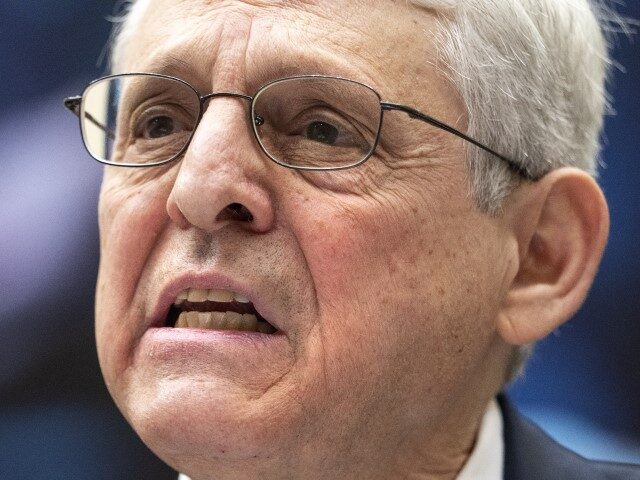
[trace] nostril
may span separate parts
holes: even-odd
[[[223,209],[217,216],[217,220],[221,221],[226,220],[234,220],[246,222],[253,222],[253,216],[249,210],[243,205],[239,203],[232,203]]]

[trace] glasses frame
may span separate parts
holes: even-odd
[[[163,165],[174,161],[183,155],[189,146],[204,114],[206,102],[213,98],[224,97],[240,98],[250,102],[249,119],[255,139],[263,152],[269,159],[281,166],[291,169],[307,171],[337,171],[356,167],[366,162],[374,153],[379,143],[385,111],[399,111],[407,114],[410,118],[419,120],[452,134],[478,147],[505,162],[513,172],[530,181],[535,181],[540,178],[532,175],[519,163],[449,125],[414,108],[399,103],[383,101],[379,93],[371,87],[361,82],[337,76],[323,75],[301,75],[282,78],[271,81],[261,86],[253,96],[235,92],[214,92],[204,95],[200,94],[191,84],[177,77],[163,74],[143,72],[126,73],[110,75],[99,78],[89,83],[80,96],[73,96],[64,99],[64,106],[78,117],[84,146],[88,153],[97,161],[103,164],[120,167],[143,168]],[[276,158],[268,152],[261,140],[258,131],[260,117],[255,114],[255,108],[256,100],[265,90],[274,85],[299,79],[334,79],[358,85],[367,89],[375,95],[379,101],[380,107],[380,119],[375,139],[369,152],[361,160],[348,165],[322,167],[290,165]],[[83,98],[92,86],[100,82],[115,78],[133,77],[131,76],[144,76],[168,79],[182,84],[194,93],[199,100],[199,114],[192,133],[182,149],[170,158],[162,161],[142,164],[138,163],[114,162],[98,158],[91,153],[85,141],[85,128],[82,119],[85,114]],[[86,118],[107,133],[108,129],[87,113]]]

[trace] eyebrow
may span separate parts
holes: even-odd
[[[241,93],[252,95],[262,86],[277,79],[303,75],[320,75],[335,76],[357,81],[369,86],[384,96],[379,85],[369,76],[364,73],[362,69],[352,67],[347,63],[342,64],[338,62],[322,60],[311,53],[304,50],[294,49],[288,55],[279,57],[283,61],[277,62],[270,61],[268,58],[258,57],[251,63],[250,73],[244,80],[245,87],[250,91]],[[166,53],[153,60],[144,67],[144,72],[161,74],[175,77],[186,81],[195,87],[204,80],[198,78],[199,74],[191,63],[172,53]],[[210,92],[199,92],[205,94]]]
[[[168,54],[152,61],[149,65],[145,66],[145,71],[149,73],[157,73],[180,78],[193,75],[193,66],[186,61],[172,54]]]

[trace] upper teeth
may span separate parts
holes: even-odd
[[[211,289],[207,290],[191,288],[181,292],[176,298],[173,311],[178,314],[175,324],[175,328],[194,328],[216,330],[245,330],[263,333],[273,333],[277,330],[265,320],[257,314],[248,298],[232,291]],[[233,305],[232,302],[241,303],[245,305]],[[208,309],[212,311],[200,311],[196,309]],[[228,302],[231,305],[220,305]],[[200,302],[199,306],[193,305]]]
[[[202,302],[209,301],[223,303],[235,301],[241,303],[250,303],[249,299],[242,295],[231,291],[211,289],[206,290],[202,289],[195,289],[194,288],[185,290],[178,295],[175,302],[175,305],[180,305],[186,301],[193,302]]]

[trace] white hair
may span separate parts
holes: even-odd
[[[604,32],[622,24],[619,18],[601,2],[585,0],[410,0],[417,5],[433,8],[441,12],[439,30],[434,33],[440,59],[448,67],[446,73],[461,95],[468,110],[468,134],[513,159],[535,178],[553,169],[563,166],[577,167],[595,176],[597,172],[601,130],[607,102],[605,83],[610,64],[608,46]],[[469,146],[468,158],[472,192],[479,206],[494,214],[518,180],[506,165],[480,149]]]
[[[117,73],[116,68],[121,68],[124,64],[124,59],[126,51],[126,47],[130,42],[141,20],[142,20],[147,2],[144,0],[118,0],[114,8],[114,13],[109,19],[113,24],[108,46],[110,53],[108,60],[109,64],[108,67],[111,73]]]
[[[601,1],[577,0],[410,0],[413,4],[433,8],[441,12],[439,19],[440,27],[435,36],[440,61],[447,66],[446,74],[462,96],[468,112],[468,134],[517,162],[533,177],[540,177],[555,167],[570,166],[579,168],[597,177],[603,116],[609,105],[605,85],[611,63],[606,33],[626,28],[621,19]],[[503,201],[520,180],[505,164],[484,151],[469,145],[467,158],[471,185],[470,191],[480,208],[490,213],[498,213]],[[533,343],[515,348],[506,376],[508,382],[519,376],[533,350]]]
[[[518,163],[533,177],[539,177],[552,169],[564,166],[577,167],[596,177],[603,119],[607,104],[605,81],[611,64],[606,32],[624,28],[624,24],[601,0],[407,0],[418,6],[431,8],[439,13],[439,27],[436,32],[424,32],[434,37],[439,59],[446,67],[445,73],[463,98],[468,114],[468,134]],[[485,151],[467,144],[471,194],[480,208],[491,214],[498,214],[503,201],[521,179],[506,164]],[[131,8],[133,1],[123,1],[118,6],[123,12],[113,34],[112,66],[121,64],[123,51],[144,11],[144,0],[138,0],[136,8]],[[532,346],[526,345],[515,350],[508,374],[509,380],[517,375],[531,352]]]

